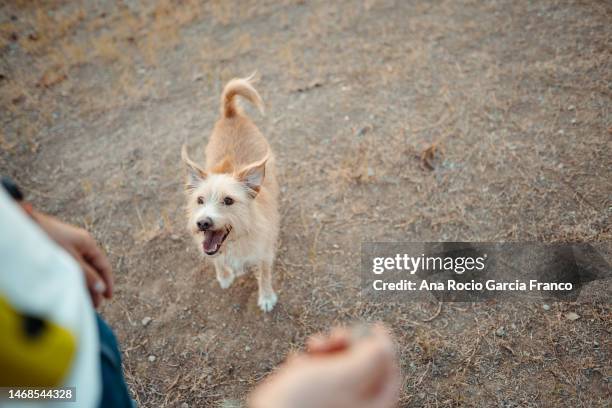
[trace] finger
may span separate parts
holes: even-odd
[[[388,335],[380,332],[374,331],[372,336],[370,336],[353,345],[346,354],[342,368],[346,375],[345,378],[349,385],[357,387],[365,394],[374,394],[378,392],[379,385],[382,383],[378,380],[385,380],[388,375],[392,372],[395,362],[395,355],[393,343]]]
[[[325,354],[329,354],[344,351],[349,347],[350,343],[348,339],[342,338],[330,338],[328,339],[314,339],[308,344],[307,349],[308,353],[312,355]]]
[[[349,347],[350,343],[350,331],[345,328],[337,328],[327,337],[321,334],[311,337],[307,342],[307,352],[310,354],[324,354],[342,351]]]
[[[93,268],[85,261],[80,257],[76,258],[84,272],[87,287],[90,293],[95,307],[98,307],[101,303],[102,297],[107,289],[106,285],[103,280],[99,276],[97,271]]]
[[[88,288],[88,291],[89,293],[93,304],[96,309],[101,305],[102,301],[102,296],[100,293],[93,291],[92,290]]]
[[[384,383],[382,383],[378,393],[370,396],[369,401],[366,396],[366,399],[361,407],[365,408],[387,408],[396,407],[399,401],[399,398],[401,386],[401,376],[399,367],[397,364],[393,364],[390,371],[386,377]]]
[[[362,401],[360,406],[363,408],[388,408],[397,407],[399,400],[401,381],[398,373],[397,378],[390,379],[384,383],[383,387],[379,393],[368,400]]]
[[[82,247],[83,255],[85,259],[98,273],[104,282],[106,288],[103,294],[107,298],[111,298],[113,291],[113,279],[111,266],[109,260],[95,241],[87,232],[86,238],[83,241]]]

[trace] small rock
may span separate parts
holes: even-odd
[[[180,236],[176,234],[172,234],[170,238],[172,238],[170,239],[174,241],[178,241],[180,240]]]
[[[569,320],[572,321],[573,321],[577,320],[581,318],[581,316],[574,312],[568,312],[565,317]]]
[[[251,347],[247,345],[246,347],[245,345],[245,351],[247,351],[247,352],[251,351]]]
[[[593,343],[594,347],[597,348],[601,345],[600,344],[599,342],[595,340]]]
[[[372,130],[372,126],[371,125],[367,125],[358,130],[357,134],[356,132],[356,137],[359,138],[363,137],[365,134]]]
[[[144,317],[141,322],[143,326],[147,326],[152,320],[152,318],[147,316],[148,317]]]
[[[575,118],[574,117],[571,121],[572,124],[576,124],[577,123],[577,119]]]
[[[189,404],[185,402],[184,401],[181,405],[181,408],[189,408]]]
[[[151,354],[148,358],[149,363],[150,362],[154,362],[156,360],[156,356],[152,355]]]
[[[506,336],[506,331],[504,327],[502,326],[497,329],[495,333],[497,337],[502,337]]]
[[[567,109],[570,111],[572,111],[576,109],[577,108],[573,105],[569,105]]]
[[[550,309],[550,305],[546,304],[543,304],[542,308],[546,311],[549,311]]]

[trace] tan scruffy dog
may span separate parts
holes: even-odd
[[[182,150],[182,158],[188,169],[186,190],[188,198],[188,229],[201,249],[204,256],[212,259],[216,272],[216,276],[222,288],[228,288],[236,277],[244,273],[248,267],[255,267],[259,288],[258,305],[265,312],[271,311],[278,299],[272,287],[272,269],[279,229],[278,198],[278,186],[275,172],[273,156],[266,140],[255,125],[235,104],[235,96],[242,96],[263,111],[263,102],[251,83],[253,76],[242,79],[233,79],[225,87],[221,96],[221,117],[216,123],[206,149],[206,168],[201,168],[188,157],[185,145]]]

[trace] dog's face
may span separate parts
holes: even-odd
[[[265,165],[267,158],[247,166],[237,171],[228,163],[223,163],[211,172],[206,172],[189,159],[184,150],[183,159],[187,166],[188,172],[186,189],[188,202],[188,229],[201,247],[203,253],[208,256],[214,256],[222,252],[226,242],[249,233],[254,227],[251,216],[255,198],[259,191],[265,175]]]

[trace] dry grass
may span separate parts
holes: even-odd
[[[307,336],[336,324],[383,319],[395,332],[405,379],[400,406],[607,406],[611,394],[609,282],[594,286],[576,303],[553,303],[547,312],[540,304],[441,304],[437,303],[375,304],[359,298],[358,260],[361,241],[588,241],[602,244],[610,260],[612,143],[610,25],[612,9],[606,2],[394,2],[390,1],[245,3],[165,0],[137,7],[111,2],[92,8],[59,1],[39,7],[27,0],[0,5],[0,171],[16,177],[36,206],[90,229],[111,256],[117,281],[117,296],[101,310],[122,339],[127,380],[140,406],[234,406],[291,351],[301,349]],[[276,150],[281,174],[283,228],[275,277],[281,300],[273,314],[263,317],[256,308],[254,280],[241,278],[227,293],[219,289],[184,233],[179,152],[181,143],[202,144],[216,116],[219,90],[227,79],[256,70],[263,76],[258,86],[266,102],[268,117],[253,116]],[[154,319],[146,327],[140,324],[145,315]],[[578,313],[579,320],[567,320],[568,312]]]

